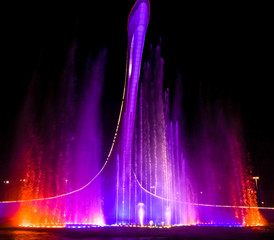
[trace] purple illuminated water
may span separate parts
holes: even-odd
[[[116,222],[123,223],[132,223],[137,221],[136,206],[136,199],[132,193],[134,181],[132,171],[133,167],[132,165],[133,143],[134,125],[136,113],[139,79],[141,64],[144,42],[149,19],[149,2],[142,0],[136,2],[136,3],[131,11],[128,21],[128,45],[127,60],[126,77],[124,97],[124,105],[121,123],[121,129],[119,139],[119,145],[117,155],[117,179],[116,208],[120,210],[116,212]]]
[[[152,53],[150,58],[141,71],[141,62],[146,30],[149,18],[149,1],[139,0],[131,12],[128,24],[128,45],[125,87],[120,117],[118,123],[118,133],[104,133],[108,135],[116,134],[107,161],[103,158],[103,130],[101,114],[103,110],[101,103],[104,79],[105,51],[88,61],[85,72],[80,78],[75,69],[75,46],[71,48],[67,63],[60,81],[53,79],[39,79],[37,72],[30,86],[28,95],[20,117],[16,144],[14,151],[14,172],[21,185],[9,198],[25,200],[34,199],[40,200],[20,203],[17,222],[24,225],[49,226],[62,226],[67,223],[92,224],[101,225],[105,223],[112,224],[170,225],[183,224],[257,225],[263,222],[257,207],[256,193],[251,171],[248,165],[248,155],[244,145],[241,122],[237,114],[224,104],[201,102],[200,112],[193,124],[193,129],[186,134],[186,127],[183,121],[183,112],[180,100],[182,90],[177,86],[177,95],[170,113],[170,91],[164,88],[164,62],[161,56],[161,49],[158,45]],[[252,206],[254,209],[244,209],[245,206]],[[41,200],[53,196],[58,198]],[[230,206],[242,206],[236,208]]]
[[[132,166],[130,193],[131,198],[123,204],[132,207],[130,220],[118,219],[117,223],[138,223],[138,204],[144,204],[144,223],[148,225],[150,221],[156,224],[184,224],[184,225],[201,223],[227,225],[232,224],[255,225],[263,221],[257,209],[228,208],[223,206],[256,206],[256,193],[251,170],[248,164],[248,155],[245,150],[241,122],[236,113],[230,110],[225,104],[221,105],[213,103],[201,104],[197,122],[192,124],[196,126],[191,135],[186,136],[183,122],[181,118],[182,112],[181,105],[177,104],[178,99],[174,101],[173,114],[170,113],[169,90],[163,91],[163,74],[164,62],[160,54],[160,47],[158,46],[150,58],[150,61],[145,64],[142,76],[136,115],[131,157],[131,162],[121,162],[119,154],[116,159],[118,168],[117,174],[121,174],[120,164],[128,164]],[[177,122],[172,119],[171,115],[176,117]],[[118,205],[116,210],[121,211]],[[187,141],[190,147],[186,147]]]
[[[75,47],[72,47],[65,69],[57,87],[50,86],[55,82],[51,81],[44,82],[46,90],[40,89],[37,85],[41,79],[34,79],[29,89],[28,96],[21,114],[17,145],[15,149],[16,177],[22,182],[17,196],[13,196],[14,199],[36,199],[50,197],[66,193],[79,188],[86,184],[101,169],[102,155],[102,149],[101,102],[104,78],[105,52],[100,53],[94,61],[88,60],[85,73],[81,79],[76,79],[75,68]],[[96,179],[93,184],[78,193],[58,199],[21,203],[19,213],[19,224],[47,224],[52,225],[66,223],[104,223],[102,208],[101,179]],[[44,100],[37,96],[39,92],[44,95]]]
[[[178,122],[172,122],[169,116],[169,91],[163,91],[163,70],[164,62],[160,55],[160,47],[157,47],[155,53],[150,62],[146,63],[144,68],[138,104],[138,112],[136,120],[136,128],[134,138],[133,165],[136,179],[133,192],[135,204],[142,201],[145,205],[145,219],[147,224],[151,219],[154,223],[177,224],[196,223],[196,216],[193,206],[179,203],[180,202],[195,202],[195,197],[192,193],[192,189],[190,177],[185,157],[181,133]],[[162,198],[161,199],[145,192],[140,185],[150,192]]]

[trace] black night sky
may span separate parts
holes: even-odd
[[[244,135],[252,163],[254,167],[254,175],[260,176],[261,193],[265,201],[265,205],[274,206],[274,193],[273,189],[274,177],[274,141],[273,90],[272,86],[273,76],[273,70],[272,27],[270,23],[270,6],[248,4],[195,2],[189,3],[179,1],[175,4],[170,1],[151,0],[151,16],[145,44],[143,60],[148,60],[150,44],[157,45],[161,36],[162,53],[165,63],[165,86],[170,88],[172,94],[175,89],[175,80],[180,72],[183,82],[184,109],[189,126],[197,115],[200,90],[208,93],[207,97],[212,101],[219,100],[225,102],[230,101],[233,107],[240,109],[244,130]],[[3,9],[6,16],[1,22],[1,86],[0,103],[1,113],[0,136],[0,184],[9,176],[7,171],[10,159],[14,132],[18,115],[26,94],[28,86],[37,67],[42,66],[45,80],[47,78],[57,79],[62,73],[69,49],[73,42],[77,42],[77,55],[76,59],[77,71],[81,76],[82,65],[89,53],[96,55],[99,50],[107,48],[107,63],[104,96],[104,105],[103,114],[105,118],[112,121],[104,125],[113,133],[118,115],[122,94],[126,61],[127,37],[127,18],[134,1],[93,1],[88,5],[45,5],[41,3],[28,6],[24,3],[15,7],[11,5]]]

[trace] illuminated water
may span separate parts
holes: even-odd
[[[107,159],[103,153],[102,100],[106,55],[105,50],[87,61],[85,73],[80,77],[76,74],[75,63],[76,47],[72,46],[62,77],[59,81],[49,80],[41,83],[41,79],[34,77],[19,121],[17,141],[14,150],[14,177],[21,184],[5,200],[38,200],[21,202],[13,210],[15,224],[26,226],[63,226],[67,223],[94,224],[98,225],[111,224],[172,225],[176,224],[187,225],[208,225],[233,226],[263,225],[264,221],[257,208],[256,191],[248,156],[243,137],[240,117],[224,104],[201,102],[199,114],[194,125],[195,129],[189,134],[183,121],[183,111],[179,93],[171,107],[169,90],[164,88],[164,61],[161,57],[161,48],[152,49],[150,59],[140,72],[145,35],[149,17],[148,2],[140,0],[129,16],[128,39],[128,56],[124,94],[116,133],[106,133],[115,136]],[[15,203],[0,204],[0,210],[4,212]]]
[[[131,206],[130,218],[126,223],[139,223],[138,216],[138,204],[144,204],[144,223],[148,225],[151,220],[156,225],[185,224],[206,224],[229,225],[233,224],[252,225],[263,224],[263,219],[257,209],[227,208],[214,205],[237,206],[257,206],[255,186],[252,176],[248,155],[245,149],[240,118],[235,112],[229,110],[225,104],[221,106],[214,103],[201,104],[201,110],[196,129],[191,135],[184,134],[186,130],[181,117],[174,120],[173,116],[179,116],[183,115],[180,103],[174,101],[173,115],[170,111],[170,101],[169,90],[163,88],[164,74],[164,62],[161,56],[161,49],[159,45],[152,53],[149,62],[145,63],[141,79],[140,89],[131,154],[131,161],[123,163],[121,155],[117,155],[116,162],[120,166],[129,164],[133,170],[129,177],[133,180],[129,186],[131,198],[123,204],[127,207]],[[122,219],[118,219],[117,224],[124,223]],[[124,169],[120,169],[117,174],[121,175]],[[203,206],[204,202],[212,206]],[[123,188],[117,181],[118,188]]]

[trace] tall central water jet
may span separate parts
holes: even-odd
[[[125,105],[122,115],[122,124],[119,149],[117,156],[117,204],[116,221],[129,222],[131,218],[131,192],[132,184],[131,186],[132,171],[131,160],[133,137],[133,133],[137,101],[139,79],[142,55],[146,32],[149,20],[149,0],[138,0],[135,4],[130,13],[128,20],[128,44],[127,57],[126,76],[123,100]]]

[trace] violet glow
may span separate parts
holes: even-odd
[[[130,13],[128,21],[128,41],[127,62],[125,86],[126,89],[125,94],[125,102],[124,111],[122,117],[122,124],[119,148],[116,161],[117,161],[117,185],[116,208],[120,210],[116,212],[116,222],[132,222],[132,204],[131,206],[132,198],[132,171],[131,160],[134,124],[136,112],[137,99],[139,79],[142,55],[146,31],[149,19],[149,2],[146,0],[140,0],[142,1],[137,1]],[[133,206],[134,210],[137,206]]]
[[[18,133],[18,146],[15,152],[21,161],[19,166],[26,166],[20,173],[26,181],[22,182],[19,192],[20,203],[8,202],[8,206],[16,204],[19,209],[16,222],[22,226],[59,226],[69,222],[76,223],[92,223],[100,225],[104,225],[104,219],[102,205],[101,180],[97,178],[91,185],[87,184],[91,177],[96,175],[100,169],[101,162],[102,136],[100,124],[100,104],[102,92],[104,67],[106,51],[100,53],[97,60],[87,64],[85,76],[82,80],[83,89],[77,89],[80,93],[76,100],[75,95],[76,88],[75,84],[74,63],[75,48],[72,48],[61,83],[60,93],[60,100],[53,108],[48,101],[43,107],[46,114],[49,110],[56,111],[55,115],[44,114],[42,123],[32,120],[36,117],[32,111],[35,105],[34,93],[36,89],[33,83],[30,88],[28,98],[23,109],[22,114],[31,120],[23,118],[21,124],[25,126],[22,132]],[[38,131],[39,124],[46,131]]]
[[[56,107],[52,110],[50,102],[45,102],[44,111],[41,122],[36,122],[32,110],[35,100],[35,80],[31,88],[22,114],[28,118],[22,120],[23,131],[19,133],[18,142],[17,157],[26,168],[22,179],[26,179],[20,190],[20,206],[12,201],[10,205],[16,210],[19,206],[18,219],[21,226],[36,227],[47,227],[88,228],[102,226],[108,224],[136,226],[141,225],[189,225],[236,226],[261,225],[263,221],[258,210],[255,188],[248,170],[239,120],[235,116],[220,109],[214,105],[212,112],[202,106],[200,120],[201,129],[187,139],[181,119],[173,119],[170,114],[169,91],[163,88],[164,72],[160,46],[156,47],[149,62],[145,63],[142,73],[140,90],[138,92],[142,56],[146,32],[149,20],[149,0],[138,0],[131,11],[128,21],[128,42],[126,75],[123,101],[114,140],[107,158],[102,167],[102,132],[100,114],[100,103],[102,92],[105,53],[101,53],[96,62],[87,66],[87,71],[83,86],[79,93],[79,98],[75,99],[74,47],[73,48],[61,83],[60,98]],[[109,194],[108,187],[101,183],[110,176],[101,174],[106,167],[113,177],[111,188],[115,190]],[[175,101],[176,116],[182,115],[181,104]],[[186,140],[195,143],[194,150],[187,150]],[[228,176],[234,179],[233,183],[226,181]],[[112,162],[108,164],[113,151]],[[58,113],[51,114],[53,110]],[[48,95],[54,95],[51,91]]]

